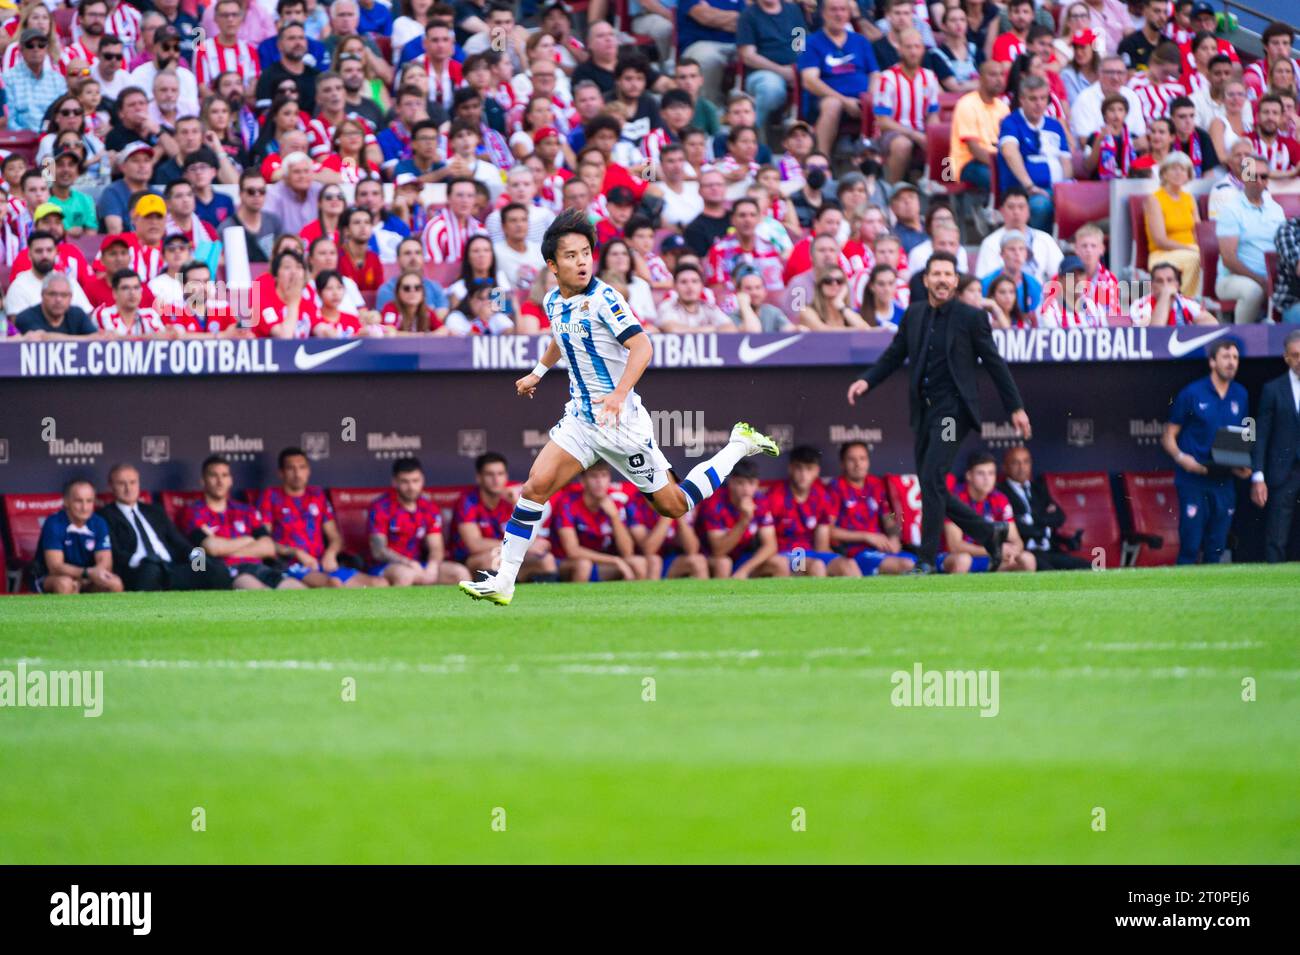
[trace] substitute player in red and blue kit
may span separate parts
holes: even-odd
[[[218,454],[204,460],[201,467],[202,496],[183,510],[177,523],[179,529],[192,543],[225,563],[231,573],[233,589],[302,589],[304,584],[267,561],[277,557],[277,548],[257,508],[233,499],[231,495],[233,481],[229,461]]]
[[[836,508],[830,535],[832,543],[844,556],[845,560],[831,564],[831,574],[837,576],[872,576],[878,574],[905,574],[915,565],[915,557],[902,551],[898,524],[892,512],[885,483],[882,479],[870,474],[870,455],[865,442],[855,441],[843,444],[840,449],[841,475],[831,485]]]
[[[627,502],[626,521],[638,549],[650,562],[650,577],[670,579],[689,577],[706,580],[709,575],[708,561],[701,551],[701,543],[693,525],[695,515],[694,510],[680,517],[672,518],[658,514],[644,497],[634,496]]]
[[[515,502],[509,488],[508,464],[505,457],[495,452],[486,452],[475,459],[476,488],[465,493],[458,501],[454,512],[453,559],[465,565],[471,572],[495,570],[499,560],[505,527],[511,518]],[[519,580],[539,582],[554,582],[558,580],[556,560],[551,551],[549,535],[539,532],[527,550],[519,572]]]
[[[997,467],[994,457],[987,452],[977,451],[970,455],[965,476],[966,484],[955,492],[959,499],[988,522],[1010,522],[1007,541],[1003,545],[1002,559],[997,569],[1001,571],[1033,572],[1038,568],[1035,555],[1024,547],[1014,520],[1014,511],[1008,498],[996,489]],[[946,522],[943,529],[946,551],[938,555],[936,566],[941,573],[954,574],[988,572],[990,564],[988,551],[953,523]]]
[[[610,466],[599,460],[580,475],[581,488],[564,493],[555,503],[552,521],[552,539],[561,579],[576,582],[597,582],[603,580],[650,580],[650,562],[645,556],[635,554],[635,542],[625,522],[623,505],[610,496],[611,475]]]
[[[774,521],[765,500],[758,494],[758,468],[751,462],[742,459],[734,467],[725,485],[725,493],[717,494],[708,499],[700,511],[698,522],[708,541],[710,571],[714,578],[784,577],[790,574],[789,562],[779,555]]]
[[[798,446],[790,452],[789,479],[765,494],[764,499],[774,522],[779,555],[788,562],[792,573],[819,577],[827,575],[828,566],[842,558],[831,549],[830,529],[834,519],[835,503],[833,496],[820,481],[820,451],[810,446]]]
[[[388,586],[388,581],[381,577],[374,577],[339,565],[338,556],[343,544],[332,506],[322,489],[308,484],[311,468],[305,452],[295,446],[281,450],[277,464],[283,485],[265,489],[260,496],[257,506],[276,544],[277,555],[291,562],[284,572],[310,587],[357,587]]]
[[[453,584],[469,579],[469,571],[460,563],[445,560],[442,517],[437,505],[423,495],[425,480],[420,462],[415,457],[404,457],[394,462],[392,469],[392,488],[374,500],[368,509],[367,530],[372,557],[376,564],[370,568],[370,575],[383,578],[394,586]]]

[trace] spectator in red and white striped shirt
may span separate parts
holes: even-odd
[[[901,32],[897,39],[901,59],[899,63],[881,73],[873,105],[877,126],[885,132],[880,141],[880,149],[885,158],[886,175],[889,182],[897,182],[903,179],[910,168],[923,166],[925,158],[925,124],[928,116],[938,111],[939,82],[935,73],[921,65],[926,50],[919,31],[910,28]]]
[[[121,0],[92,0],[82,4],[73,22],[72,33],[73,41],[80,41],[84,33],[95,37],[94,44],[97,50],[98,36],[114,36],[121,40],[129,57],[134,51],[139,39],[142,14],[137,8]],[[105,8],[104,17],[100,18],[97,7],[102,3]]]
[[[94,310],[93,317],[102,332],[125,337],[148,337],[167,334],[168,327],[157,310],[140,306],[143,288],[140,275],[128,268],[114,272],[110,279],[115,304],[102,306]]]
[[[456,178],[448,184],[448,206],[432,217],[425,229],[422,240],[430,262],[438,263],[455,262],[462,258],[465,245],[469,238],[476,235],[487,235],[487,231],[472,215],[477,193],[474,180],[467,178]]]
[[[1292,57],[1291,50],[1295,40],[1295,29],[1289,25],[1281,22],[1273,22],[1263,32],[1261,36],[1264,47],[1265,56],[1246,67],[1242,77],[1251,99],[1257,99],[1270,87],[1271,67],[1276,60],[1285,58],[1292,59],[1293,67],[1296,77],[1300,79],[1300,62]]]
[[[1140,101],[1144,119],[1147,123],[1156,118],[1170,116],[1170,108],[1174,100],[1185,95],[1185,90],[1179,79],[1181,68],[1181,56],[1176,45],[1171,42],[1160,43],[1149,58],[1147,71],[1136,75],[1130,84]]]
[[[317,79],[315,100],[320,113],[308,124],[309,154],[317,161],[330,154],[336,126],[344,119],[351,118],[361,124],[365,134],[365,145],[366,159],[377,167],[382,165],[383,157],[372,126],[362,117],[348,113],[346,106],[346,92],[341,74],[330,72],[319,75]]]
[[[259,57],[253,44],[239,40],[238,35],[244,20],[244,10],[238,0],[220,0],[216,5],[217,36],[195,46],[194,65],[197,81],[203,88],[210,89],[219,75],[224,72],[235,72],[240,76],[246,91],[251,95],[261,71]]]
[[[1255,131],[1248,137],[1256,153],[1267,160],[1274,181],[1294,179],[1300,172],[1300,144],[1295,139],[1281,134],[1280,127],[1283,117],[1283,106],[1281,98],[1268,93],[1259,100]]]

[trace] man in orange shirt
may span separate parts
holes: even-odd
[[[980,65],[977,89],[966,94],[957,101],[952,118],[949,174],[957,180],[968,183],[984,198],[991,189],[991,168],[995,161],[1000,123],[1009,113],[1009,106],[1001,98],[1005,88],[1007,69],[1005,64],[992,60],[986,60]]]

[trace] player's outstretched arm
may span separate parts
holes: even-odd
[[[556,341],[552,338],[542,358],[530,373],[522,378],[517,380],[515,384],[518,396],[525,396],[531,399],[542,378],[554,365],[560,358],[560,349]]]

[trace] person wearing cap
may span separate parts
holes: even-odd
[[[213,183],[220,161],[215,153],[205,146],[186,157],[183,167],[185,181],[193,187],[196,215],[215,230],[220,228],[221,223],[232,216],[235,210],[234,202],[225,193],[217,193],[213,188]]]
[[[905,251],[909,253],[927,240],[928,236],[924,229],[920,209],[920,196],[918,188],[910,182],[904,180],[895,184],[890,194],[890,210],[895,220],[893,231],[899,237]]]
[[[1108,313],[1095,299],[1092,293],[1093,282],[1088,278],[1088,267],[1082,258],[1076,255],[1067,255],[1062,259],[1058,275],[1048,283],[1036,324],[1041,328],[1108,327]],[[1126,324],[1127,316],[1117,313],[1115,325]]]
[[[163,198],[149,191],[138,197],[133,206],[131,219],[133,234],[130,238],[132,261],[132,269],[140,275],[143,281],[147,282],[163,270],[162,240],[166,232],[167,207]]]
[[[152,101],[155,77],[161,72],[174,70],[177,76],[179,90],[178,107],[181,115],[196,115],[199,110],[199,89],[196,77],[180,58],[181,36],[174,27],[163,25],[155,30],[149,58],[130,72],[131,83],[145,92],[146,96]]]
[[[4,296],[4,308],[7,315],[14,316],[41,303],[42,282],[50,274],[57,272],[68,276],[71,294],[71,304],[89,313],[91,304],[75,277],[76,263],[60,263],[60,242],[56,236],[41,225],[42,220],[48,225],[60,216],[56,212],[43,214],[37,219],[37,228],[28,239],[28,248],[20,254],[27,259],[22,262],[16,260],[7,291]],[[36,211],[47,210],[45,205]]]
[[[47,68],[49,40],[44,32],[28,27],[19,35],[20,60],[1,74],[9,108],[8,129],[18,131],[40,131],[43,119],[50,106],[67,91],[66,80],[58,70]]]
[[[1058,58],[1062,53],[1065,63],[1059,74],[1066,91],[1068,101],[1072,107],[1084,89],[1098,81],[1102,42],[1094,31],[1087,28],[1077,29],[1070,33],[1067,19],[1062,39],[1056,41]],[[1080,18],[1087,22],[1086,4],[1079,2],[1071,5],[1067,16]]]
[[[163,271],[148,282],[147,286],[153,295],[155,307],[165,316],[183,310],[184,289],[183,278],[184,266],[193,259],[193,247],[188,236],[179,232],[168,232],[163,241]]]
[[[596,224],[597,245],[601,246],[615,238],[622,238],[624,228],[637,209],[637,200],[632,190],[625,186],[619,185],[612,188],[605,197],[606,201],[605,206],[606,216],[597,220]]]
[[[78,246],[67,239],[61,207],[50,201],[43,201],[36,206],[33,213],[33,231],[42,231],[53,236],[57,244],[55,268],[71,276],[75,282],[83,284],[93,277],[93,272]],[[27,250],[23,249],[16,257],[10,267],[10,276],[14,277],[31,265]]]

